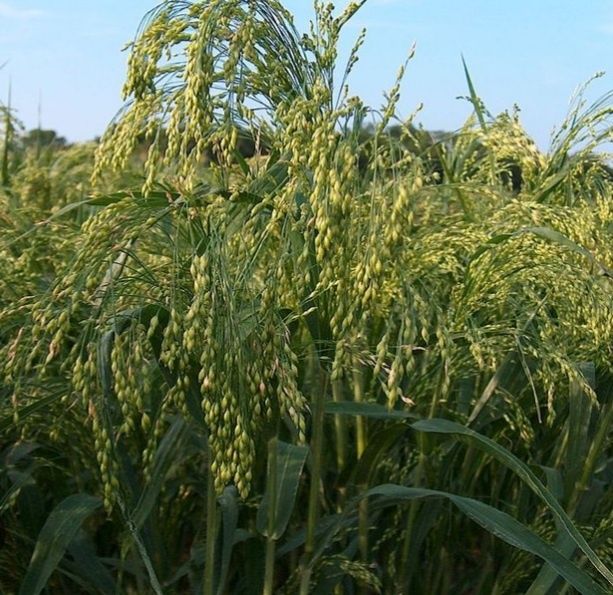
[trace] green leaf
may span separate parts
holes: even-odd
[[[590,262],[598,267],[601,272],[611,276],[612,272],[596,260],[595,256],[590,251],[576,243],[558,231],[545,227],[527,227],[516,233],[530,233],[566,248],[574,252],[579,255],[586,257]]]
[[[543,501],[549,508],[557,521],[573,539],[578,546],[585,554],[593,565],[607,581],[613,584],[613,573],[609,570],[592,549],[557,500],[530,469],[530,468],[511,453],[492,440],[478,433],[471,429],[451,421],[442,419],[430,419],[417,422],[412,424],[412,428],[422,432],[448,434],[457,435],[467,439],[471,445],[491,455],[519,476]]]
[[[111,358],[113,345],[115,337],[115,331],[111,330],[104,334],[99,341],[97,352],[97,366],[98,374],[104,396],[107,400],[112,393],[113,385],[113,379],[111,365]]]
[[[575,380],[571,384],[569,396],[568,438],[566,450],[566,462],[565,469],[566,492],[569,496],[582,476],[584,464],[592,441],[590,433],[590,424],[594,402],[581,383]],[[580,364],[581,373],[593,388],[595,387],[595,372],[593,364]]]
[[[86,199],[65,205],[51,216],[33,226],[25,232],[9,242],[6,246],[11,246],[33,234],[43,227],[71,212],[85,206],[104,207],[112,205],[127,199],[135,201],[140,201],[146,204],[150,208],[161,208],[168,207],[169,198],[177,200],[179,195],[166,192],[151,192],[145,198],[140,191],[133,191],[129,192],[120,192],[103,195],[90,196]]]
[[[559,171],[545,180],[532,197],[533,202],[541,203],[563,182],[568,179],[572,172],[572,168],[568,164]]]
[[[479,399],[475,405],[468,419],[469,425],[476,420],[487,404],[495,393],[498,388],[502,386],[510,379],[524,372],[520,364],[517,352],[511,351],[506,355],[485,387]]]
[[[102,335],[98,342],[97,355],[97,368],[104,396],[108,398],[112,393],[113,384],[112,380],[111,357],[115,337],[128,329],[133,321],[137,321],[147,327],[155,316],[159,316],[162,327],[166,325],[168,317],[168,312],[166,308],[157,304],[147,304],[143,306],[123,311],[116,314],[111,318],[113,328]],[[156,345],[153,345],[157,357]]]
[[[285,531],[293,510],[300,479],[309,449],[305,446],[293,445],[277,440],[276,469],[276,481],[274,487],[276,493],[272,495],[271,490],[267,489],[258,510],[256,524],[258,532],[267,537],[278,539]],[[273,515],[273,533],[269,536],[268,523],[270,513]],[[271,511],[271,500],[275,503]]]
[[[236,161],[240,168],[242,172],[245,176],[249,176],[250,170],[248,163],[238,149],[234,149],[233,153],[233,157]]]
[[[476,92],[471,78],[469,72],[466,62],[462,55],[462,62],[465,76],[466,80],[469,90],[471,103],[472,103],[479,122],[481,128],[484,132],[487,131],[487,126],[485,120],[483,106],[481,101]]]
[[[171,466],[176,462],[177,452],[180,452],[181,442],[185,438],[187,426],[182,417],[177,416],[165,434],[156,451],[152,470],[151,479],[144,487],[140,495],[137,503],[132,513],[131,518],[138,530],[142,527],[151,512]]]
[[[112,205],[125,200],[139,201],[150,208],[163,208],[168,207],[169,202],[180,198],[179,194],[166,191],[151,191],[145,196],[138,190],[123,191],[101,195],[92,196],[85,201],[85,204],[104,207]],[[66,208],[67,209],[72,205],[68,205]]]
[[[221,511],[222,519],[222,533],[221,564],[217,591],[217,595],[223,595],[226,591],[225,585],[230,567],[230,563],[233,547],[236,543],[235,536],[238,520],[238,509],[237,490],[233,485],[225,488],[223,493],[218,499]]]
[[[113,595],[117,590],[114,579],[109,571],[104,565],[101,560],[96,554],[94,545],[89,537],[84,531],[80,531],[80,533],[70,544],[67,549],[74,560],[73,570],[82,580],[96,589],[96,592],[105,595]]]
[[[512,233],[505,233],[496,235],[492,237],[475,251],[470,258],[470,262],[473,262],[492,247],[524,234],[531,234],[554,243],[588,259],[593,265],[597,267],[600,273],[609,277],[613,276],[613,271],[608,268],[598,261],[594,255],[584,247],[578,244],[560,232],[547,227],[526,227]]]
[[[526,592],[526,595],[545,595],[549,594],[551,589],[559,579],[559,576],[555,569],[549,564],[545,564],[540,570],[537,576]],[[554,544],[554,548],[564,556],[568,558],[572,557],[576,549],[576,545],[571,537],[565,533],[561,533],[557,538]]]
[[[559,469],[541,465],[540,467],[546,477],[547,487],[554,497],[560,501],[562,501],[564,497],[564,486],[562,474]]]
[[[469,261],[469,265],[478,259],[482,255],[493,247],[499,244],[503,243],[507,241],[514,236],[512,233],[502,233],[491,237],[485,242],[481,245],[475,251],[470,257]]]
[[[366,402],[340,401],[341,402],[328,401],[325,406],[325,413],[328,414],[354,416],[361,416],[375,419],[390,420],[396,420],[417,419],[416,415],[407,411],[390,409],[381,404]]]
[[[31,453],[40,448],[40,445],[34,442],[19,442],[7,448],[2,454],[2,464],[8,467],[14,466],[19,462],[30,455]]]
[[[59,391],[50,395],[36,399],[33,403],[31,403],[24,407],[20,407],[19,412],[20,423],[22,423],[30,416],[40,411],[45,411],[56,401],[60,400],[65,395],[65,391]],[[10,428],[14,426],[14,415],[12,409],[10,414],[6,415],[0,419],[0,433],[4,433]]]
[[[402,501],[436,497],[448,499],[465,514],[484,528],[507,543],[517,548],[528,552],[544,560],[581,593],[585,595],[605,595],[606,591],[602,588],[584,571],[539,537],[528,528],[509,515],[480,501],[443,492],[419,488],[412,488],[391,484],[386,484],[372,488],[361,497],[381,496],[385,501],[378,505]]]
[[[575,381],[571,384],[569,398],[569,415],[566,423],[568,439],[563,441],[565,450],[564,478],[558,470],[545,469],[549,485],[554,484],[560,499],[564,496],[564,479],[566,484],[567,502],[573,501],[575,507],[578,489],[580,494],[582,515],[591,514],[600,500],[600,496],[587,497],[591,494],[582,489],[582,475],[592,472],[587,470],[590,448],[598,448],[598,441],[594,438],[598,431],[597,427],[590,430],[590,424],[594,402],[579,382]],[[557,575],[553,569],[546,565],[540,571],[525,595],[547,595],[556,585]],[[568,557],[572,556],[578,546],[566,532],[560,532],[554,545],[559,552]],[[592,388],[596,389],[595,370],[593,364],[583,363],[580,368],[585,378]],[[608,427],[605,414],[598,415],[598,423],[604,423]]]
[[[467,498],[456,497],[450,498],[458,508],[477,523],[494,535],[513,546],[531,553],[544,560],[574,587],[585,595],[605,594],[605,590],[595,583],[589,575],[570,561],[553,547],[542,540],[528,528],[509,515],[481,502]]]
[[[351,479],[351,483],[365,486],[371,484],[371,479],[380,468],[380,463],[388,454],[393,445],[398,443],[404,433],[408,432],[410,427],[405,423],[396,421],[392,423],[380,424],[381,429],[370,434],[366,448],[352,470]]]
[[[15,495],[25,486],[36,486],[35,481],[30,473],[17,470],[11,470],[7,475],[11,482],[10,486],[0,499],[0,514],[4,513],[6,509],[10,506]]]
[[[315,533],[317,540],[318,548],[323,550],[329,545],[341,526],[346,523],[347,514],[339,514],[324,515],[318,522],[316,526]],[[306,540],[306,529],[304,528],[298,531],[287,538],[277,550],[277,557],[281,557],[302,547]]]
[[[46,504],[47,494],[45,494],[39,485],[34,481],[23,484],[18,493],[15,512],[21,520],[22,530],[23,534],[27,536],[31,543],[36,540],[44,524],[47,517],[47,509]],[[30,473],[34,472],[33,468]]]
[[[100,498],[85,494],[75,494],[66,498],[56,506],[47,519],[39,535],[25,576],[18,595],[38,595],[44,588],[49,578],[64,555],[66,549],[79,530],[84,520],[102,505]]]

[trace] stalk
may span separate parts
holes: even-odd
[[[399,583],[402,589],[402,592],[408,592],[412,572],[409,560],[411,553],[411,547],[414,524],[418,514],[419,508],[416,501],[412,501],[409,508],[407,523],[402,547],[401,560],[401,565],[400,579]]]
[[[609,404],[608,409],[603,416],[603,421],[600,425],[594,438],[587,456],[581,477],[573,495],[569,508],[573,513],[577,506],[580,497],[587,487],[589,483],[595,467],[607,443],[610,428],[613,421],[613,405]]]
[[[269,508],[269,512],[267,521],[267,533],[265,563],[265,577],[263,595],[273,595],[274,581],[274,572],[276,541],[274,536],[275,518],[275,514],[277,503],[277,438],[275,437],[268,442],[268,466],[267,491],[270,495]]]
[[[203,595],[213,595],[214,591],[215,559],[216,549],[217,517],[217,496],[215,488],[213,475],[209,467],[207,482],[207,507],[205,564],[203,586]]]
[[[360,500],[358,507],[358,545],[362,562],[368,562],[368,533],[369,529],[368,506],[368,502],[365,498]],[[359,403],[364,401],[364,383],[363,374],[359,362],[354,361],[353,370],[353,380],[354,398],[355,402]],[[367,440],[365,419],[361,416],[356,416],[356,446],[357,460],[360,459],[366,447]],[[368,489],[366,485],[361,485],[360,491]]]
[[[420,503],[416,500],[412,500],[409,506],[409,509],[406,529],[402,548],[401,561],[400,584],[403,592],[408,592],[411,579],[413,565],[409,563],[411,555],[411,548],[413,541],[414,526],[420,510]],[[425,461],[424,448],[424,434],[418,434],[417,439],[420,450],[420,454],[415,473],[415,486],[419,487],[422,483],[422,479],[424,474]]]
[[[265,576],[263,595],[272,595],[274,586],[274,566],[275,558],[276,542],[272,537],[268,537],[266,543]]]
[[[367,441],[366,428],[365,420],[363,416],[356,416],[356,440],[357,458],[359,459],[365,450]],[[359,403],[364,401],[364,384],[362,371],[357,362],[354,362],[353,373],[354,398],[355,402]]]
[[[340,477],[346,466],[347,460],[347,435],[348,431],[346,418],[341,415],[334,415],[337,463],[337,472]],[[332,394],[334,402],[341,402],[344,400],[343,395],[343,384],[341,379],[336,379],[332,381]],[[346,485],[338,486],[337,512],[341,513],[345,504],[347,492]]]
[[[338,472],[341,473],[344,469],[346,464],[347,438],[347,430],[344,416],[340,415],[335,415],[334,418],[335,424],[337,463]],[[340,379],[332,380],[332,394],[334,402],[339,403],[343,401],[342,386],[342,382]]]
[[[300,587],[300,595],[308,595],[311,571],[310,565],[315,547],[315,531],[319,516],[319,500],[322,466],[322,452],[324,428],[324,414],[325,396],[327,388],[327,379],[314,384],[321,388],[314,394],[312,420],[311,455],[311,480],[309,494],[306,535],[305,550],[302,562],[302,577]],[[321,376],[321,370],[317,374]]]
[[[407,525],[403,542],[401,557],[401,563],[400,584],[404,591],[408,591],[413,571],[413,563],[409,563],[413,541],[414,527],[420,511],[421,505],[418,500],[413,500],[409,506]],[[427,437],[423,434],[418,434],[417,439],[419,450],[419,457],[415,474],[415,485],[420,486],[426,471],[426,459]],[[429,411],[429,419],[435,416],[438,403],[437,389],[435,388]],[[444,559],[442,572],[449,572],[448,556],[443,556]]]

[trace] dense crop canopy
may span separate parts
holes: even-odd
[[[97,147],[93,186],[85,147],[43,166],[31,155],[5,188],[0,219],[7,238],[0,248],[0,372],[3,424],[3,439],[41,444],[62,455],[63,484],[51,468],[35,480],[101,494],[118,548],[108,554],[144,567],[121,566],[117,580],[136,592],[146,579],[155,592],[187,592],[184,581],[203,565],[199,520],[206,519],[204,590],[226,581],[231,593],[250,592],[240,574],[258,557],[252,509],[261,505],[257,523],[266,544],[266,577],[257,577],[268,594],[285,582],[288,593],[357,583],[388,592],[449,592],[470,586],[476,592],[512,593],[529,587],[538,569],[500,544],[483,545],[505,561],[483,572],[482,532],[438,504],[445,496],[488,531],[549,562],[536,581],[555,586],[558,573],[577,588],[611,577],[598,555],[611,556],[610,447],[613,370],[613,176],[604,155],[593,152],[612,137],[610,96],[588,107],[579,95],[549,154],[540,152],[522,129],[517,112],[489,116],[468,81],[475,114],[458,133],[436,139],[395,115],[404,66],[380,111],[372,110],[350,94],[346,83],[364,36],[360,35],[344,69],[338,70],[337,42],[343,26],[364,2],[353,3],[339,14],[318,1],[312,31],[300,36],[289,13],[275,0],[167,0],[147,16],[132,47],[125,92],[127,103]],[[484,433],[545,472],[549,487],[573,519],[587,527],[596,553],[559,531],[560,552],[553,550],[500,510],[489,513],[472,496],[505,511],[544,537],[551,526],[523,468],[501,455],[494,464],[476,447],[469,449],[408,430],[407,418],[450,418]],[[275,554],[278,497],[294,510],[289,537]],[[142,145],[148,147],[140,185],[124,174]],[[588,554],[592,575],[571,562],[575,545]],[[239,505],[245,534],[235,533]],[[40,231],[28,231],[29,222],[44,220]],[[241,141],[250,142],[251,156],[239,151]],[[587,461],[583,470],[571,458],[579,454]],[[418,502],[434,497],[432,508]]]

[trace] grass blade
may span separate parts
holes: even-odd
[[[66,498],[56,506],[49,516],[40,533],[25,576],[18,595],[38,595],[45,587],[49,578],[63,557],[66,549],[79,530],[84,520],[102,505],[101,499],[87,494],[75,494]]]
[[[152,480],[145,485],[140,495],[137,503],[130,517],[134,523],[136,528],[140,529],[144,524],[152,510],[158,496],[169,471],[169,470],[176,461],[176,454],[187,433],[187,427],[185,421],[178,416],[172,423],[161,442],[156,452],[151,476]]]
[[[219,579],[217,589],[217,595],[222,595],[226,592],[225,585],[229,571],[232,552],[235,541],[235,536],[238,520],[238,508],[237,491],[234,485],[226,488],[218,500],[220,506],[222,519],[222,536],[221,561]]]
[[[470,100],[473,105],[480,126],[483,131],[487,131],[487,127],[485,119],[483,105],[475,90],[467,65],[463,55],[462,57],[462,62],[465,76],[468,87],[469,88]]]
[[[94,545],[87,535],[82,531],[72,542],[68,547],[68,551],[75,561],[74,567],[74,571],[88,584],[95,588],[97,593],[104,595],[114,595],[116,588],[115,582],[111,574],[96,553]]]
[[[272,496],[268,489],[264,495],[257,514],[257,529],[262,535],[276,539],[282,536],[285,531],[293,510],[301,474],[309,449],[304,446],[293,445],[278,440],[276,471],[276,505],[272,511],[274,518],[274,529],[273,534],[269,535],[268,527],[269,509]]]
[[[391,484],[384,484],[371,489],[361,497],[381,496],[385,500],[379,505],[426,498],[441,497],[449,500],[466,515],[490,532],[507,543],[519,549],[529,552],[545,561],[583,595],[605,595],[606,591],[601,587],[584,571],[539,537],[528,528],[509,515],[480,501],[444,492],[419,488],[412,488]]]
[[[423,432],[457,435],[467,439],[471,445],[491,455],[519,476],[549,508],[557,521],[573,539],[597,570],[613,586],[613,574],[600,559],[592,549],[557,500],[532,471],[521,461],[511,453],[492,440],[472,430],[454,422],[442,419],[431,419],[417,422],[412,425],[413,429]]]
[[[399,421],[397,420],[416,419],[418,415],[402,410],[391,410],[383,405],[376,403],[366,402],[344,401],[340,402],[330,401],[325,404],[325,414],[368,417],[368,418]]]

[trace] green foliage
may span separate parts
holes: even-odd
[[[82,494],[76,494],[67,498],[58,504],[51,513],[45,523],[38,538],[28,569],[20,588],[19,595],[38,595],[45,587],[49,578],[57,565],[63,557],[65,548],[70,544],[80,527],[81,522],[102,504],[100,499]]]
[[[131,49],[124,109],[97,145],[67,146],[39,130],[19,140],[5,133],[5,173],[0,198],[0,429],[3,443],[0,512],[5,544],[0,550],[0,589],[5,592],[130,593],[508,593],[607,592],[613,556],[610,435],[613,416],[612,178],[605,154],[595,152],[612,136],[610,95],[589,107],[579,94],[549,153],[541,153],[522,129],[517,112],[489,115],[464,66],[474,115],[455,135],[431,135],[395,117],[403,68],[380,111],[366,107],[345,85],[364,37],[361,33],[344,70],[338,68],[337,45],[343,26],[364,2],[352,3],[341,13],[318,1],[311,31],[299,35],[289,14],[276,0],[168,0],[148,14]]]

